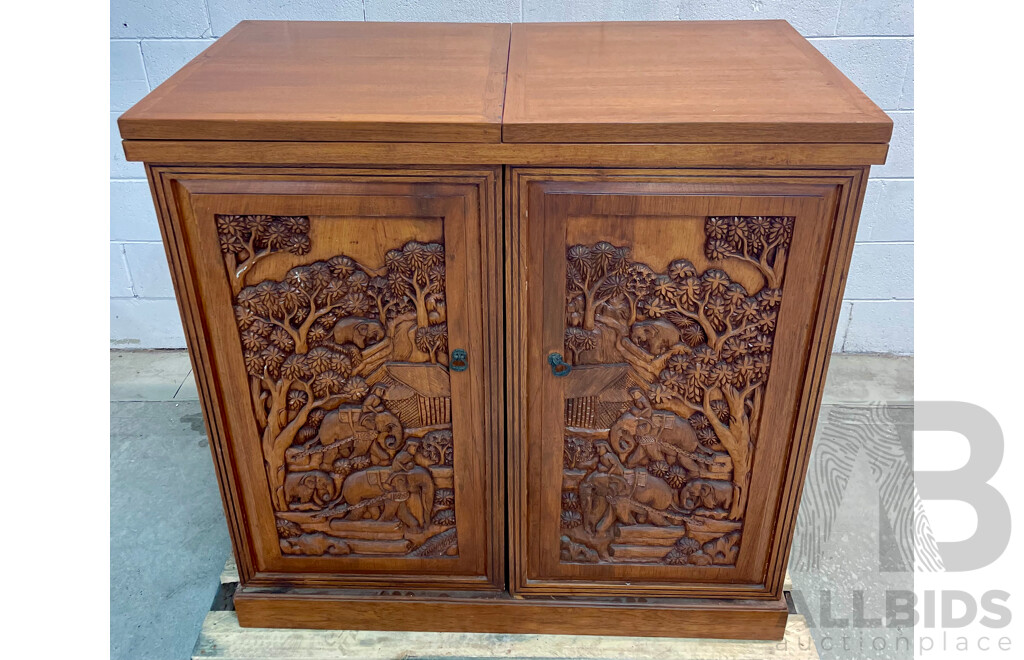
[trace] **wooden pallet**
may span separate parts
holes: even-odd
[[[427,658],[472,658],[476,660],[530,658],[642,659],[687,658],[697,660],[704,658],[736,660],[818,660],[818,654],[805,618],[791,610],[783,640],[775,642],[637,637],[404,632],[380,631],[343,631],[247,628],[240,627],[231,600],[238,577],[233,558],[229,558],[221,577],[222,586],[205,620],[192,654],[192,659],[249,660],[381,660]],[[788,593],[793,587],[787,574],[784,590]]]

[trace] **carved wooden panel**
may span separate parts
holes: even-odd
[[[377,263],[360,263],[345,253],[291,268],[283,279],[255,281],[249,275],[257,261],[280,251],[303,257],[312,249],[308,216],[234,215],[217,214],[216,223],[226,270],[234,295],[234,315],[238,327],[282,554],[287,555],[346,555],[440,557],[458,557],[453,476],[454,461],[445,295],[445,244],[408,241],[380,255]]]
[[[735,564],[740,546],[763,395],[770,367],[784,271],[793,228],[793,217],[734,216],[705,218],[704,258],[718,264],[740,259],[756,267],[764,279],[761,288],[749,291],[721,268],[699,269],[682,253],[662,272],[631,258],[630,246],[601,242],[568,246],[566,254],[566,311],[564,348],[572,370],[566,378],[560,557],[564,563],[654,563],[701,566]]]

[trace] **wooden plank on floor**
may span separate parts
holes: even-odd
[[[818,654],[805,618],[801,615],[790,615],[783,640],[775,642],[696,639],[560,635],[516,635],[512,634],[297,630],[293,629],[240,628],[235,611],[209,612],[192,655],[192,659],[245,660],[411,660],[418,658],[472,658],[476,660],[542,658],[618,659],[719,658],[730,660],[818,660]]]

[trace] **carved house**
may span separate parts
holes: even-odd
[[[386,363],[376,370],[366,381],[371,386],[381,383],[387,386],[387,391],[384,397],[388,407],[398,416],[403,426],[408,429],[430,426],[446,425],[451,423],[450,383],[447,369],[441,365],[428,363],[406,363]]]

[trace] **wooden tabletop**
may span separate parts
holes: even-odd
[[[863,93],[785,21],[710,21],[690,22],[513,24],[503,127],[503,142],[840,142],[887,143],[893,122]]]
[[[123,139],[391,141],[456,142],[499,142],[510,25],[482,24],[243,21],[123,115],[118,123]]]
[[[890,119],[785,21],[740,21],[534,24],[466,24],[248,21],[241,23],[119,118],[120,133],[125,140],[213,140],[496,143],[887,143],[893,127]]]

